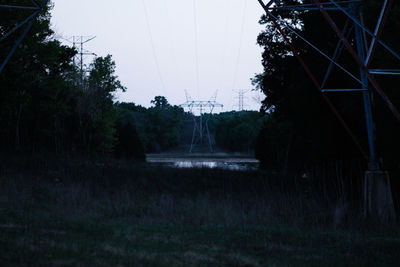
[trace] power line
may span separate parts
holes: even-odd
[[[220,67],[221,65],[220,72],[220,77],[222,77],[224,76],[224,68],[221,67],[224,66],[227,49],[227,44],[229,44],[227,40],[228,31],[229,25],[229,16],[230,12],[226,12],[225,25],[224,23],[223,30],[223,34],[221,50],[220,54],[221,56]],[[223,88],[223,85],[225,85],[227,79],[223,79],[221,78],[219,80],[219,88]],[[224,6],[228,6],[229,2],[229,0],[225,0]]]
[[[244,33],[244,28],[246,16],[247,8],[247,1],[244,1],[244,5],[242,18],[241,27],[239,46],[237,58],[235,67],[233,80],[233,84],[232,88],[235,88],[237,80],[237,76],[241,54],[243,37]]]
[[[164,81],[162,76],[158,59],[156,52],[155,46],[150,24],[149,19],[149,17],[146,5],[145,0],[142,0],[146,22],[147,27],[151,44],[153,55],[155,63],[158,76],[162,86],[162,90],[165,95],[166,93],[166,89]]]
[[[180,73],[178,70],[177,58],[178,58],[177,54],[178,54],[176,47],[177,42],[176,29],[176,24],[173,19],[171,19],[170,9],[168,5],[169,0],[164,0],[165,15],[167,23],[166,24],[167,28],[170,32],[170,34],[168,34],[169,42],[170,44],[174,44],[170,47],[169,48],[169,52],[172,59],[169,61],[173,63],[172,64],[174,69],[174,75],[178,75]],[[176,78],[177,81],[180,78]]]
[[[197,96],[200,97],[199,78],[199,68],[198,49],[198,38],[197,19],[197,13],[196,0],[193,0],[193,9],[194,27],[194,37],[195,55],[195,68],[196,82]]]

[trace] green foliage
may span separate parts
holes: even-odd
[[[262,125],[263,118],[260,116],[259,112],[253,111],[247,111],[237,112],[233,111],[218,114],[213,116],[209,123],[215,127],[215,138],[217,147],[232,152],[244,152],[248,153],[254,151],[255,140]]]
[[[136,125],[138,132],[138,134],[143,143],[144,149],[147,152],[159,152],[168,150],[174,148],[183,143],[184,143],[182,133],[185,119],[189,116],[183,109],[177,106],[171,106],[165,97],[161,96],[157,96],[150,102],[155,105],[154,107],[146,108],[130,103],[117,103],[116,105],[118,109],[125,114],[129,114],[129,116],[125,116],[125,120],[130,121],[131,124]]]
[[[151,102],[151,104],[154,104],[155,108],[160,109],[165,109],[169,107],[170,107],[170,106],[167,100],[164,96],[156,96]]]
[[[131,110],[123,107],[123,105],[116,105],[117,112],[118,116],[116,127],[117,137],[118,141],[115,148],[115,155],[118,157],[128,159],[136,159],[141,161],[145,161],[145,155],[143,145],[139,137],[136,127],[135,123],[134,112]]]
[[[270,114],[266,118],[258,135],[256,138],[255,154],[256,158],[260,160],[260,167],[266,169],[286,169],[288,166],[289,154],[294,137],[292,130],[292,125],[282,122],[278,123],[275,118],[274,114]]]
[[[113,104],[113,93],[119,89],[125,92],[125,89],[115,75],[115,63],[109,55],[104,58],[100,57],[95,59],[91,66],[89,74],[87,78],[87,88],[83,90],[81,95],[78,100],[78,113],[80,124],[80,132],[82,145],[89,151],[94,147],[100,152],[112,152],[116,141],[115,132],[115,124],[116,116]]]
[[[76,70],[70,61],[77,51],[62,45],[52,38],[53,33],[50,27],[50,18],[49,7],[41,14],[4,70],[0,75],[1,88],[0,93],[0,122],[2,126],[0,132],[3,149],[29,150],[34,151],[51,147],[58,150],[62,144],[62,139],[70,134],[65,129],[68,118],[73,110],[71,104],[73,96],[77,91],[72,81]],[[28,15],[24,12],[2,10],[0,18],[2,33],[9,31],[13,26],[20,22]],[[0,59],[3,61],[23,29],[20,29],[3,42],[0,43]],[[23,4],[20,0],[15,4]]]
[[[82,73],[73,63],[73,58],[78,51],[63,45],[54,38],[50,25],[50,14],[51,4],[47,5],[36,21],[0,76],[0,144],[3,150],[27,152],[48,152],[101,154],[112,153],[116,145],[127,141],[117,139],[136,132],[132,125],[127,128],[121,126],[117,120],[117,113],[113,104],[113,95],[118,90],[126,90],[115,74],[116,65],[111,56],[95,58],[90,67],[88,74]],[[31,14],[31,12],[0,9],[0,37]],[[16,40],[25,28],[23,27],[0,44],[0,61],[4,60]],[[0,4],[32,5],[32,1],[0,1]],[[129,150],[125,147],[125,154],[134,155]],[[138,138],[134,136],[133,142],[139,143]],[[143,153],[139,154],[138,158],[143,159]]]
[[[180,107],[170,105],[165,97],[161,96],[157,96],[150,102],[155,105],[149,108],[145,108],[131,103],[115,103],[122,121],[135,125],[146,152],[149,153],[155,153],[173,150],[179,151],[188,149],[192,137],[194,122],[193,114],[186,112]],[[263,119],[257,111],[250,111],[236,112],[234,111],[217,114],[204,114],[204,121],[208,122],[212,140],[214,145],[220,150],[230,152],[241,152],[250,153],[254,151],[254,146],[256,137],[262,125]]]

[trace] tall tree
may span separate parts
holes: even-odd
[[[43,10],[37,19],[5,69],[0,75],[0,145],[3,150],[41,152],[65,152],[110,153],[118,143],[117,137],[124,138],[116,133],[117,113],[113,104],[113,94],[118,90],[126,91],[115,74],[115,63],[110,56],[96,58],[90,66],[88,75],[83,75],[73,63],[73,58],[78,51],[63,45],[54,38],[50,25],[50,10],[53,4],[49,3]],[[31,11],[13,11],[0,9],[0,37],[6,33],[31,14]],[[25,29],[21,28],[0,44],[0,60],[5,58],[19,35]],[[0,4],[31,5],[33,1],[4,1],[0,0]],[[126,130],[134,133],[134,128]]]
[[[70,100],[74,90],[71,79],[75,70],[72,64],[72,59],[76,51],[63,45],[53,38],[53,32],[50,28],[50,11],[51,3],[40,14],[25,38],[0,75],[0,122],[2,126],[0,132],[3,149],[29,150],[34,151],[44,149],[59,149],[62,144],[61,140],[66,132],[61,128],[65,127],[63,121],[71,112]],[[29,16],[33,12],[1,9],[0,18],[0,35],[8,32],[15,26]],[[0,44],[0,59],[4,60],[24,28],[23,26]],[[1,4],[31,5],[31,1],[1,1]]]
[[[115,63],[112,59],[111,55],[107,55],[109,56],[96,58],[90,67],[89,75],[87,78],[87,88],[82,91],[82,95],[78,100],[78,109],[80,128],[81,142],[87,151],[97,150],[99,152],[112,152],[116,141],[115,131],[116,113],[113,104],[113,93],[119,90],[125,91],[127,89],[121,83],[115,73]]]

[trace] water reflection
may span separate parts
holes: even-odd
[[[150,161],[150,163],[174,168],[190,169],[191,168],[208,168],[213,169],[218,168],[237,171],[255,170],[258,169],[258,162],[252,161],[247,162],[245,161],[236,162],[234,161],[220,161],[222,160],[214,161],[208,161],[186,160],[178,160],[174,161],[172,160],[170,161]]]
[[[202,162],[184,161],[176,161],[178,162],[174,162],[174,167],[181,168],[214,168],[218,167],[218,166],[217,162],[215,162],[209,161],[211,162],[206,161]]]
[[[208,168],[213,169],[217,168],[238,171],[257,170],[259,166],[259,161],[253,158],[249,157],[233,157],[228,155],[220,154],[208,155],[204,155],[191,154],[187,156],[180,156],[172,154],[147,154],[147,162],[152,165],[164,166],[165,167],[188,169],[193,168]]]

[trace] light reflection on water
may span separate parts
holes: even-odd
[[[202,167],[211,168],[215,168],[219,165],[215,162],[201,162],[183,161],[177,161],[179,162],[174,162],[174,167],[181,168],[204,168]]]
[[[170,166],[176,168],[211,168],[209,169],[219,168],[238,171],[252,170],[256,170],[258,167],[258,163],[250,162],[233,162],[213,161],[177,161],[173,162],[168,163],[170,164],[165,164],[165,166]]]
[[[150,164],[160,166],[175,168],[187,169],[196,168],[204,168],[215,169],[215,168],[231,170],[238,171],[257,170],[259,166],[259,161],[253,158],[239,157],[183,157],[173,156],[153,155],[149,154],[147,157],[147,162]]]

